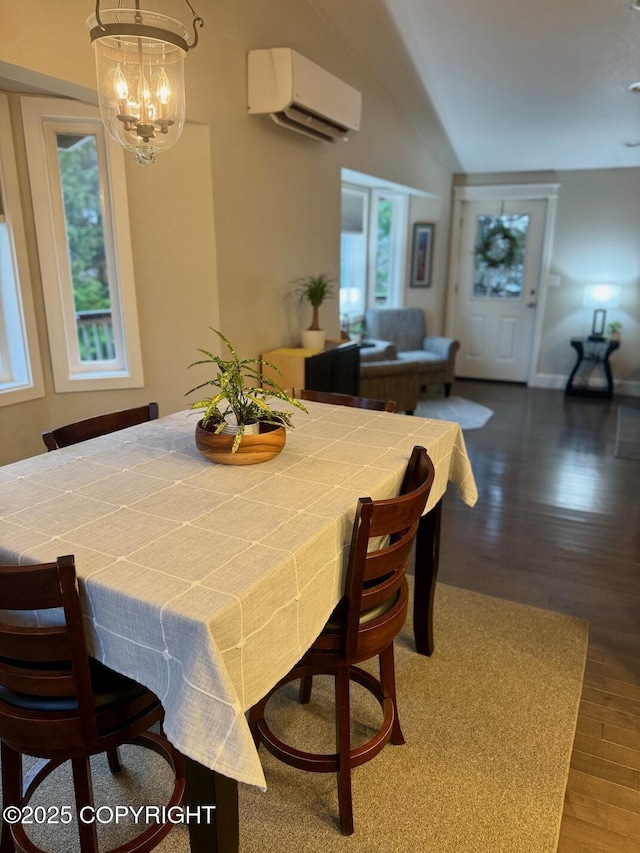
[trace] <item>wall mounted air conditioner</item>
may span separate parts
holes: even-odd
[[[249,113],[255,115],[269,115],[277,124],[317,140],[330,141],[346,141],[351,133],[359,129],[362,97],[360,92],[290,48],[251,50],[248,55],[248,99]]]

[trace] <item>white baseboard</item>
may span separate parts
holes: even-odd
[[[560,389],[564,390],[566,386],[568,377],[561,375],[543,374],[539,373],[534,375],[528,383],[528,387],[544,388],[551,389]]]
[[[544,388],[549,389],[565,389],[568,377],[563,375],[545,374],[538,373],[528,382],[528,387]],[[640,397],[640,381],[624,380],[615,380],[614,387],[614,391],[615,395]],[[591,380],[594,387],[605,387],[605,380],[595,379]]]

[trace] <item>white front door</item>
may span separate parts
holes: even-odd
[[[456,360],[456,375],[460,377],[525,382],[529,379],[536,310],[541,276],[541,265],[547,201],[540,199],[463,201],[462,208],[453,329],[453,334],[462,344]]]

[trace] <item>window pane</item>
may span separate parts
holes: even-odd
[[[80,362],[113,361],[116,357],[108,279],[96,137],[91,134],[57,133],[56,139],[65,217],[65,229],[69,254]]]
[[[341,192],[342,204],[341,251],[340,266],[340,310],[341,328],[349,334],[359,329],[365,310],[367,262],[367,235],[366,231],[367,191],[343,187]]]
[[[380,199],[378,203],[377,218],[376,276],[375,281],[375,304],[382,306],[386,305],[389,299],[392,272],[391,263],[391,231],[393,206],[391,201],[386,199]]]
[[[366,276],[366,240],[364,234],[352,234],[342,233],[341,238],[341,264],[340,287],[340,312],[347,324],[348,323],[364,315],[365,308]]]
[[[473,295],[477,297],[500,298],[520,298],[522,293],[527,233],[529,225],[529,215],[514,214],[497,216],[478,216],[477,221]]]
[[[26,338],[24,332],[23,314],[20,296],[19,284],[16,278],[12,258],[11,244],[9,231],[5,223],[0,221],[0,391],[10,390],[16,387],[27,385],[31,382]]]
[[[0,406],[11,405],[44,396],[44,391],[29,273],[29,264],[22,212],[19,180],[12,135],[12,127],[7,96],[0,94]]]

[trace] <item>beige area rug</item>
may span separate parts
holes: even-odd
[[[310,853],[332,851],[402,853],[552,853],[556,848],[583,674],[588,628],[584,621],[439,584],[436,597],[436,651],[430,659],[415,654],[408,627],[397,642],[397,671],[400,711],[406,746],[388,746],[371,762],[353,771],[355,834],[347,839],[338,832],[335,774],[311,774],[285,767],[262,750],[268,791],[240,786],[241,853]],[[96,800],[125,804],[129,782],[144,786],[138,803],[161,802],[160,770],[155,760],[141,759],[139,748],[123,755],[127,770],[112,779],[102,758],[95,761]],[[328,679],[316,679],[311,704],[304,708],[286,700],[271,723],[289,734],[296,727],[300,745],[331,749],[332,709],[321,702]],[[367,735],[366,722],[376,716],[377,708],[356,686],[353,697],[356,740]],[[47,849],[68,853],[78,849],[74,835],[59,825],[37,836]],[[69,804],[73,801],[63,773],[42,802]],[[181,826],[163,842],[159,850],[180,853],[189,849],[186,831]],[[109,846],[115,842],[114,826],[105,826],[101,834]]]
[[[463,430],[479,429],[486,425],[494,413],[490,408],[458,396],[451,396],[447,398],[420,398],[414,414],[421,417],[458,422]]]

